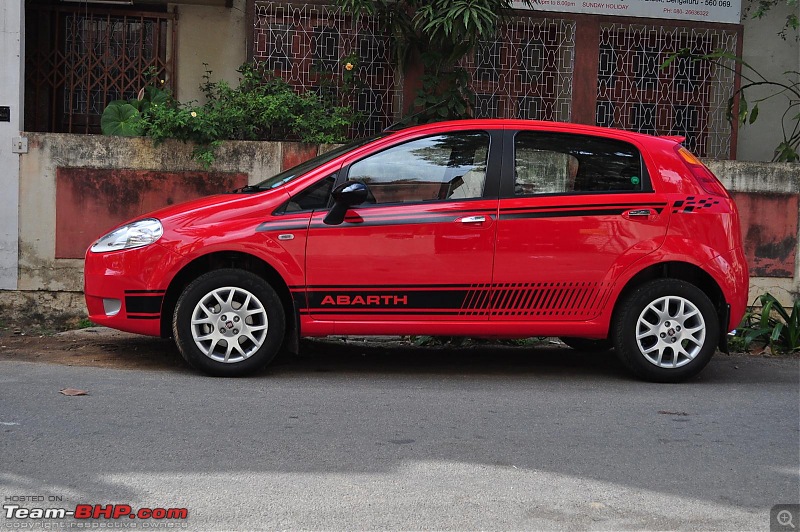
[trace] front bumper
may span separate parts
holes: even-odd
[[[134,333],[156,336],[161,335],[161,313],[163,302],[171,277],[170,273],[177,269],[180,257],[157,243],[145,247],[106,253],[93,253],[87,250],[84,272],[84,292],[90,320],[96,324]]]

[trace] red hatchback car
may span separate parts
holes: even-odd
[[[652,381],[680,381],[698,373],[742,317],[747,301],[748,277],[737,210],[733,200],[713,174],[674,137],[667,138],[574,124],[505,120],[464,120],[409,128],[339,148],[254,185],[153,212],[115,229],[95,242],[85,256],[85,295],[93,323],[146,335],[173,336],[182,355],[192,366],[212,375],[239,376],[261,369],[281,350],[296,350],[300,336],[414,334],[483,337],[559,336],[578,349],[612,349],[637,376]]]

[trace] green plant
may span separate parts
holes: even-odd
[[[421,79],[421,86],[418,90],[414,102],[415,107],[420,110],[415,113],[415,118],[418,123],[424,123],[439,120],[464,118],[470,116],[474,104],[475,94],[469,84],[471,75],[464,68],[453,65],[437,51],[421,54],[425,71]]]
[[[791,9],[784,21],[784,25],[777,34],[785,40],[788,31],[800,29],[800,18],[797,11],[798,4],[798,0],[749,0],[749,4],[744,10],[743,14],[748,15],[752,12],[752,19],[761,19],[773,8],[785,3]],[[795,35],[795,40],[799,37]]]
[[[472,114],[474,94],[469,85],[470,79],[469,73],[458,65],[459,61],[482,40],[495,34],[499,25],[511,8],[511,0],[338,0],[338,5],[348,12],[358,15],[364,13],[377,16],[385,31],[392,39],[398,68],[405,67],[410,57],[416,54],[422,59],[424,71],[414,103],[414,108],[408,109],[417,123],[450,118],[465,118]],[[525,0],[525,4],[532,5],[532,1]]]
[[[146,135],[157,144],[169,138],[194,143],[193,157],[206,168],[215,161],[215,151],[222,140],[297,140],[314,143],[335,143],[345,140],[346,133],[355,118],[350,108],[335,105],[314,93],[296,94],[285,81],[273,77],[251,64],[246,63],[237,70],[242,75],[236,88],[224,81],[212,82],[210,70],[206,70],[201,88],[206,100],[201,106],[193,102],[184,104],[174,99],[171,93],[152,85],[145,86],[136,100],[112,102],[104,111],[102,127],[105,134],[120,135]]]
[[[139,91],[136,98],[129,100],[115,100],[108,104],[101,118],[101,131],[106,135],[129,136],[141,136],[145,134],[145,124],[142,120],[143,115],[149,111],[153,106],[166,105],[172,101],[172,95],[169,89],[164,88],[165,81],[157,76],[156,68],[150,67],[144,72],[143,77],[149,80],[147,85]]]
[[[800,350],[800,299],[795,300],[789,313],[771,293],[764,293],[754,301],[753,309],[745,315],[741,326],[737,331],[737,335],[742,337],[745,350],[752,343],[757,341],[769,346],[773,352],[780,351],[789,353]],[[756,310],[756,301],[760,304],[760,309]]]

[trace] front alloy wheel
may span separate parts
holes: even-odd
[[[191,323],[193,340],[202,353],[214,361],[230,364],[241,362],[256,353],[263,344],[267,336],[269,325],[267,313],[259,299],[247,290],[237,287],[229,286],[213,290],[200,300],[194,308]]]
[[[617,354],[621,361],[639,377],[656,382],[678,382],[698,374],[710,360],[716,349],[719,338],[719,319],[713,304],[704,292],[692,284],[676,279],[657,279],[644,284],[632,291],[619,302],[615,316],[613,328]]]
[[[255,372],[267,365],[276,355],[283,340],[285,328],[285,318],[282,304],[275,290],[262,278],[250,272],[236,269],[223,269],[206,273],[187,286],[178,301],[173,318],[173,334],[182,356],[193,366],[209,374],[219,376],[240,376]]]

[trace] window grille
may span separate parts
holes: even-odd
[[[288,82],[299,93],[313,91],[331,98],[343,105],[352,107],[361,118],[351,129],[350,137],[362,137],[382,131],[394,121],[395,110],[398,106],[399,93],[394,82],[397,76],[389,40],[375,17],[366,16],[352,17],[337,6],[320,4],[294,4],[256,0],[253,32],[253,61]],[[348,86],[342,81],[348,56],[355,59],[355,82]]]
[[[35,6],[27,9],[26,39],[29,45],[26,51],[26,102],[25,125],[26,130],[79,133],[100,133],[100,116],[107,104],[114,100],[133,98],[150,80],[146,75],[150,71],[167,85],[171,83],[175,58],[167,59],[167,30],[174,16],[168,13],[139,12],[111,10],[96,6],[77,8],[61,6]]]
[[[515,16],[498,28],[495,38],[481,42],[473,53],[460,63],[472,74],[472,87],[476,94],[475,116],[485,118],[514,118],[567,121],[571,120],[572,82],[575,48],[575,22],[569,20]]]
[[[599,68],[596,113],[596,124],[660,135],[677,135],[686,137],[685,146],[698,155],[706,157],[729,158],[733,131],[727,119],[727,104],[735,89],[734,60],[725,60],[722,65],[709,61],[683,57],[675,59],[666,69],[660,67],[675,52],[688,48],[696,56],[722,51],[736,55],[738,34],[734,31],[694,27],[672,27],[615,23],[601,25]]]

